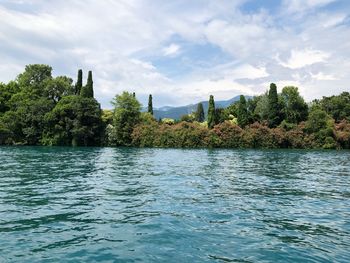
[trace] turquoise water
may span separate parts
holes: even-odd
[[[195,150],[147,149],[17,147],[2,147],[0,153],[0,262],[234,262],[349,262],[350,254],[350,152],[271,150],[262,151],[248,150]]]

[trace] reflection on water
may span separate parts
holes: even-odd
[[[116,262],[259,262],[347,262],[350,257],[350,152],[317,151],[192,150],[112,148],[86,148],[2,147],[0,153],[0,262],[93,262],[97,261]]]

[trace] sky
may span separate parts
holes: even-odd
[[[157,107],[168,105],[175,106],[207,100],[211,93],[218,100],[224,100],[239,95],[256,95],[265,92],[271,82],[277,83],[279,92],[285,86],[291,85],[299,87],[300,92],[307,101],[350,90],[350,1],[346,0],[176,0],[169,1],[159,0],[56,0],[0,0],[0,81],[5,83],[15,78],[27,64],[47,64],[53,67],[53,76],[66,75],[76,80],[77,70],[83,68],[85,80],[88,70],[93,70],[95,96],[104,108],[111,108],[111,101],[115,95],[123,91],[136,92],[137,97],[145,106],[149,94],[153,94],[153,104]]]

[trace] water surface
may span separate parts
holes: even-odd
[[[0,262],[210,262],[349,262],[350,254],[350,152],[343,151],[241,150],[198,150],[99,148],[1,147],[0,155]]]

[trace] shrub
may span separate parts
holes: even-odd
[[[285,137],[281,134],[280,130],[278,134],[279,136],[278,137],[274,136],[278,133],[274,133],[273,131],[274,130],[269,128],[269,127],[262,124],[256,122],[256,123],[250,125],[244,130],[243,139],[243,147],[254,148],[276,148],[280,147],[280,144],[283,144],[284,138]]]
[[[337,141],[342,148],[346,148],[349,149],[350,147],[350,123],[346,120],[344,120],[338,124],[335,125],[335,137]]]
[[[242,147],[242,136],[243,130],[237,125],[232,124],[228,121],[219,124],[215,126],[214,125],[213,131],[217,136],[217,140],[215,140],[214,145],[218,147],[233,148],[238,148]]]

